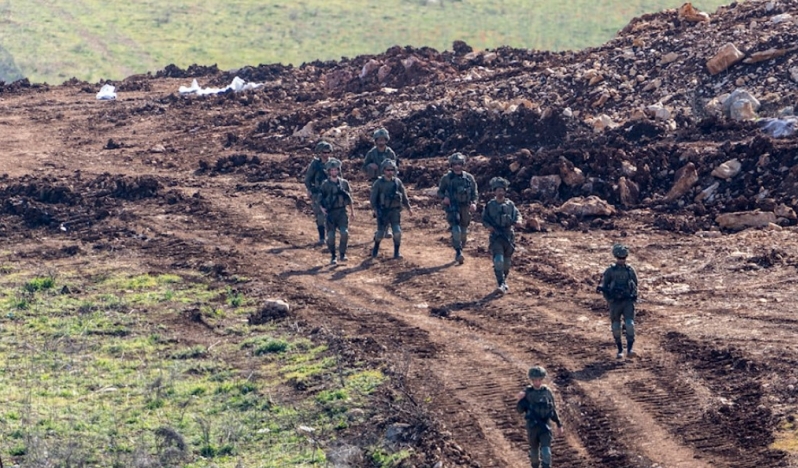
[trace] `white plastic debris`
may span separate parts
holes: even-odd
[[[97,94],[96,97],[97,100],[115,100],[116,96],[115,87],[106,83]]]
[[[774,138],[779,138],[792,136],[796,131],[796,126],[798,126],[798,119],[794,118],[783,118],[779,119],[775,118],[767,118],[759,120],[759,123],[763,131]]]
[[[247,82],[237,76],[232,80],[231,84],[224,88],[216,88],[212,87],[204,88],[200,87],[196,79],[193,80],[190,87],[180,86],[178,92],[182,95],[192,95],[192,94],[201,96],[224,93],[231,90],[237,93],[243,91],[258,89],[264,85],[261,83],[257,83]]]

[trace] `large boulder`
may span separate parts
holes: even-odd
[[[716,221],[721,228],[732,230],[741,230],[749,228],[754,228],[765,227],[772,223],[776,223],[777,217],[773,212],[751,211],[744,212],[724,213],[716,217]]]
[[[761,106],[760,101],[753,96],[750,92],[742,88],[738,88],[729,95],[722,103],[724,115],[734,120],[750,120],[757,117],[756,113]]]
[[[715,177],[728,180],[736,176],[741,171],[742,165],[740,161],[736,158],[735,158],[721,164],[712,171],[711,175]]]
[[[282,300],[276,299],[268,299],[264,304],[259,311],[250,314],[247,322],[251,325],[255,325],[267,323],[273,320],[287,317],[290,311],[290,307],[288,303]]]
[[[557,198],[559,188],[562,182],[560,175],[550,175],[548,176],[533,176],[530,181],[530,190],[532,195],[534,195],[543,200],[551,200]]]
[[[626,207],[637,205],[640,194],[639,187],[635,182],[630,180],[623,176],[619,180],[619,192],[621,204]]]
[[[596,196],[591,195],[587,197],[575,197],[570,199],[557,209],[558,212],[569,215],[581,217],[586,216],[613,216],[616,212],[615,208],[610,204],[604,200]]]
[[[585,181],[585,177],[581,169],[575,167],[573,163],[564,157],[560,157],[559,164],[559,168],[561,180],[569,187],[581,186]]]
[[[672,202],[684,196],[698,181],[698,176],[696,168],[694,164],[690,162],[676,172],[674,177],[675,181],[673,186],[665,197],[665,202]]]

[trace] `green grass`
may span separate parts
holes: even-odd
[[[73,76],[93,82],[101,78],[120,79],[131,74],[157,70],[170,63],[185,67],[193,63],[209,65],[216,63],[223,69],[266,63],[300,63],[317,59],[334,59],[381,52],[393,45],[431,46],[439,50],[449,49],[454,40],[461,39],[478,48],[492,48],[503,45],[525,48],[560,50],[599,45],[609,39],[634,16],[680,6],[684,0],[573,0],[567,3],[551,0],[532,2],[524,0],[309,0],[294,2],[278,2],[274,0],[241,0],[230,2],[203,0],[146,0],[111,4],[98,0],[33,0],[26,2],[0,1],[0,19],[3,23],[3,44],[18,69],[33,80],[59,83]],[[711,11],[725,2],[718,0],[699,1],[696,6]],[[0,62],[9,69],[8,58]]]
[[[272,325],[239,328],[238,301],[230,301],[230,289],[207,285],[201,275],[132,275],[112,270],[89,279],[62,271],[54,282],[22,272],[12,277],[0,277],[0,305],[11,311],[0,320],[0,423],[5,437],[0,440],[0,455],[6,463],[45,467],[69,458],[71,466],[104,467],[131,467],[145,456],[158,463],[145,466],[232,467],[326,466],[324,455],[317,442],[335,439],[336,432],[349,427],[348,409],[369,407],[369,396],[386,380],[380,371],[366,368],[341,368],[327,347]],[[173,328],[183,311],[199,305],[213,312],[220,333],[200,332],[185,334],[194,327],[186,320],[181,330]],[[298,430],[301,425],[315,429],[311,435]],[[315,388],[296,393],[299,383]],[[77,292],[62,294],[62,284]],[[27,307],[13,307],[23,297]],[[237,330],[226,334],[227,326]]]

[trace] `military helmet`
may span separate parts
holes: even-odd
[[[509,186],[510,185],[509,181],[501,177],[495,177],[490,180],[489,184],[492,190],[499,189],[497,188],[502,188],[506,190]]]
[[[457,152],[449,156],[448,161],[450,166],[457,164],[465,165],[466,160],[466,156],[459,152]]]
[[[318,153],[329,153],[333,151],[333,147],[332,146],[329,142],[325,141],[321,141],[316,144],[315,151]]]
[[[382,162],[380,169],[382,173],[383,172],[388,168],[396,170],[397,168],[395,161],[391,159],[387,159]]]
[[[384,138],[389,141],[390,140],[390,136],[388,130],[384,128],[378,128],[373,134],[373,139],[376,140],[379,138]]]
[[[325,169],[328,170],[334,168],[341,170],[340,169],[342,165],[341,161],[339,159],[335,158],[330,158],[325,164]]]
[[[629,251],[628,247],[622,244],[615,244],[612,248],[612,253],[614,257],[619,258],[625,258],[629,255]]]
[[[547,372],[543,367],[539,366],[535,366],[535,367],[530,368],[528,372],[528,377],[531,379],[541,378],[545,378],[547,376]]]

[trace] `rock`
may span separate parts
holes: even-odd
[[[773,223],[768,223],[765,227],[766,230],[773,231],[782,231],[783,229],[782,227],[777,224]]]
[[[568,186],[571,187],[582,185],[585,181],[585,177],[581,169],[577,168],[567,159],[563,157],[560,157],[559,166],[561,180]]]
[[[674,177],[675,181],[674,185],[665,197],[664,201],[669,203],[681,197],[687,193],[698,180],[698,175],[694,164],[690,162],[676,172]]]
[[[661,65],[666,65],[676,61],[680,58],[679,54],[674,52],[671,52],[661,57],[660,62]]]
[[[531,194],[535,195],[544,200],[556,199],[557,197],[559,188],[562,182],[560,175],[550,175],[548,176],[533,176],[530,181],[530,186]]]
[[[314,125],[312,121],[309,121],[305,126],[298,130],[294,132],[292,136],[298,138],[303,139],[311,139],[314,135]]]
[[[783,108],[778,111],[778,116],[781,117],[789,117],[794,116],[794,106],[788,106]]]
[[[364,79],[370,75],[375,71],[378,70],[381,65],[377,60],[371,59],[362,67],[359,77],[361,80]]]
[[[659,78],[657,78],[652,81],[646,84],[646,85],[643,89],[643,91],[647,92],[655,90],[660,88],[662,84],[662,80]]]
[[[513,161],[510,165],[509,167],[510,169],[513,173],[518,172],[518,171],[521,167],[521,163],[517,161]]]
[[[784,13],[774,16],[770,19],[770,23],[775,24],[779,24],[788,21],[792,19],[792,15],[789,13]]]
[[[386,441],[392,444],[403,442],[407,437],[411,427],[409,424],[403,423],[395,423],[390,425],[387,429],[384,437]]]
[[[621,164],[621,168],[622,172],[626,177],[630,177],[634,176],[637,172],[637,168],[635,165],[628,161],[624,160]]]
[[[251,314],[248,319],[248,323],[251,325],[256,325],[266,323],[276,319],[287,317],[290,311],[290,307],[288,303],[282,300],[268,299],[259,311]]]
[[[716,182],[711,185],[702,191],[695,197],[694,201],[698,203],[699,202],[703,203],[704,202],[710,202],[714,199],[714,195],[718,188],[719,188],[720,182]]]
[[[706,64],[708,70],[711,75],[715,75],[727,69],[733,65],[741,61],[746,55],[739,51],[733,43],[727,43],[719,49],[715,56],[712,57]]]
[[[784,204],[779,204],[774,210],[775,215],[780,218],[784,218],[789,220],[794,221],[798,220],[798,218],[794,209]]]
[[[562,115],[562,116],[566,118],[570,118],[573,117],[573,112],[571,108],[569,107],[567,107],[563,110]]]
[[[364,460],[363,450],[356,446],[347,444],[343,444],[338,446],[329,448],[325,453],[327,463],[331,464],[334,468],[347,468],[361,466]]]
[[[557,209],[557,212],[578,217],[587,216],[611,216],[615,214],[616,210],[612,205],[597,196],[592,195],[587,197],[575,197],[570,199]]]
[[[770,48],[770,49],[763,51],[753,53],[743,60],[743,63],[748,64],[752,64],[761,62],[780,57],[795,49],[782,49]]]
[[[637,204],[639,197],[639,186],[633,181],[629,180],[625,177],[622,176],[619,180],[619,192],[621,204],[626,207],[633,206]]]
[[[715,177],[723,179],[728,180],[736,176],[741,171],[742,165],[740,161],[736,158],[734,158],[721,164],[712,171],[711,175]]]
[[[648,113],[657,119],[662,120],[667,120],[671,118],[671,111],[664,107],[662,103],[658,103],[648,106],[647,109]]]
[[[709,22],[710,18],[709,14],[700,11],[693,7],[691,3],[685,3],[679,8],[678,13],[678,19],[689,22]]]
[[[708,114],[717,117],[723,116],[723,101],[727,96],[722,98],[724,99],[718,98],[714,98],[707,102],[704,107],[704,111]]]
[[[792,67],[789,69],[790,77],[794,82],[798,82],[798,67]]]
[[[538,232],[542,232],[544,222],[540,219],[534,216],[526,217],[525,225],[527,231]]]
[[[164,153],[167,151],[166,150],[165,146],[161,144],[158,144],[154,146],[148,151],[151,153]]]
[[[732,230],[742,230],[748,228],[766,227],[769,223],[776,223],[777,219],[773,212],[749,211],[743,212],[725,213],[716,217],[715,222],[722,228]]]
[[[384,82],[386,79],[391,73],[392,69],[389,65],[385,64],[379,68],[377,76],[379,81],[380,82]]]
[[[606,114],[602,114],[594,119],[591,123],[593,127],[595,133],[601,133],[604,129],[609,128],[613,128],[618,125]]]
[[[756,112],[761,106],[760,101],[753,96],[750,92],[742,88],[738,88],[723,100],[723,111],[726,116],[736,120],[748,120],[756,117]]]

